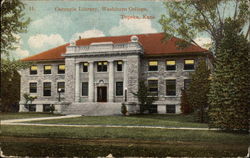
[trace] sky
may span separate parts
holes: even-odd
[[[157,0],[153,1],[140,1],[122,0],[118,1],[78,0],[22,0],[25,5],[25,11],[24,9],[25,17],[31,18],[31,22],[28,26],[27,32],[15,36],[21,40],[17,45],[17,49],[14,53],[14,58],[22,58],[40,53],[47,50],[61,45],[77,39],[81,36],[81,38],[124,35],[162,32],[161,26],[159,22],[161,15],[167,13],[162,2]],[[200,37],[195,40],[202,45],[211,41],[208,37]]]

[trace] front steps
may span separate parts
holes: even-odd
[[[99,116],[116,115],[120,115],[121,113],[121,103],[113,103],[107,102],[103,103],[97,102],[86,102],[82,103],[82,102],[80,103],[73,103],[68,106],[68,107],[63,110],[62,114],[67,114],[65,115],[74,114],[88,116]]]

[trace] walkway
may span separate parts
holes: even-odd
[[[206,131],[210,130],[211,131],[216,131],[220,129],[212,128],[202,128],[184,127],[174,127],[156,126],[149,126],[131,125],[81,125],[63,124],[50,124],[32,123],[25,123],[23,122],[33,121],[46,120],[59,119],[70,118],[81,117],[81,115],[67,115],[65,116],[48,117],[36,118],[17,119],[11,120],[5,120],[1,121],[1,125],[12,125],[31,126],[37,126],[56,127],[71,127],[90,128],[105,128],[103,127],[110,128],[137,128],[156,129],[170,129],[189,130],[199,130]]]

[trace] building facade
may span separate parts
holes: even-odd
[[[21,92],[20,111],[28,111],[22,94],[27,93],[38,98],[32,102],[30,110],[39,112],[48,111],[51,104],[55,105],[58,113],[92,115],[100,115],[119,114],[122,101],[126,103],[130,112],[136,112],[138,109],[138,99],[132,94],[138,91],[138,86],[140,81],[147,83],[150,93],[158,98],[151,110],[155,113],[180,113],[180,105],[181,89],[187,87],[190,81],[189,77],[190,73],[194,71],[197,64],[201,58],[205,59],[211,68],[211,65],[209,56],[211,55],[207,50],[193,45],[183,49],[178,49],[175,43],[181,40],[175,37],[167,41],[163,41],[164,33],[157,33],[155,34],[148,34],[121,36],[80,39],[74,42],[60,46],[22,60],[26,62],[32,62],[30,68],[21,70]]]

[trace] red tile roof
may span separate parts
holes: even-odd
[[[206,52],[207,50],[200,47],[194,45],[190,45],[189,47],[182,49],[178,49],[175,43],[182,40],[174,37],[167,41],[163,41],[164,35],[164,33],[153,33],[151,34],[141,34],[135,35],[139,38],[139,42],[143,45],[145,55],[159,55],[174,54],[193,53],[197,53]],[[62,60],[65,58],[61,55],[66,53],[66,47],[70,44],[68,43],[61,46],[48,50],[32,56],[22,59],[22,61],[30,61],[51,60]],[[124,35],[126,36],[121,36],[101,37],[81,39],[77,40],[76,43],[77,46],[90,45],[91,43],[102,42],[124,43],[132,41],[130,39],[132,35]]]

